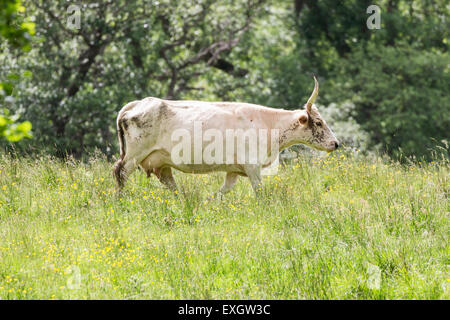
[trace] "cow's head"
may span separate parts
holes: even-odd
[[[334,134],[328,126],[326,122],[319,113],[314,103],[318,95],[318,81],[314,76],[315,84],[313,92],[307,102],[304,110],[300,110],[298,116],[299,127],[298,128],[298,136],[300,141],[304,144],[316,149],[330,152],[335,150],[339,147],[339,143]]]

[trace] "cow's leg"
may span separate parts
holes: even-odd
[[[261,170],[261,166],[257,165],[247,165],[243,167],[246,174],[250,180],[252,187],[254,191],[257,196],[260,196],[262,191],[262,185]]]
[[[160,181],[168,188],[172,191],[173,191],[177,190],[177,186],[172,174],[171,168],[169,167],[165,167],[161,169],[155,169],[154,172]]]
[[[229,171],[226,175],[224,184],[222,186],[219,191],[219,193],[224,194],[230,191],[235,184],[239,176],[238,174],[230,172]]]

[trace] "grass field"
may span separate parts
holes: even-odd
[[[449,164],[445,160],[422,164],[401,165],[376,158],[370,160],[357,154],[334,153],[317,158],[300,160],[279,170],[279,175],[264,177],[264,195],[259,201],[255,198],[248,179],[241,178],[233,190],[221,200],[210,195],[222,185],[223,174],[203,175],[176,174],[175,178],[181,190],[178,196],[163,188],[156,178],[148,179],[140,170],[134,173],[120,197],[116,195],[111,172],[112,164],[99,157],[88,163],[41,158],[14,159],[0,155],[0,299],[364,299],[450,299],[449,251]]]

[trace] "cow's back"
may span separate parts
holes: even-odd
[[[149,97],[134,103],[132,107],[127,109],[122,115],[123,120],[126,124],[127,128],[131,127],[131,131],[139,131],[143,130],[147,133],[153,131],[162,133],[179,128],[185,128],[189,130],[195,121],[202,122],[206,129],[210,128],[219,129],[230,128],[228,129],[252,127],[258,126],[265,127],[267,122],[263,116],[271,113],[273,109],[252,104],[231,102],[210,102],[187,100],[165,100],[157,98]],[[138,136],[139,132],[132,132],[132,136]]]

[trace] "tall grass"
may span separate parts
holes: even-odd
[[[221,200],[211,195],[222,185],[223,174],[201,175],[175,174],[180,190],[176,195],[167,190],[154,178],[149,179],[140,171],[134,172],[121,196],[116,195],[111,172],[112,164],[99,157],[87,163],[55,160],[49,157],[23,158],[0,157],[0,299],[328,299],[446,299],[450,298],[449,253],[449,164],[446,160],[404,165],[375,158],[370,160],[355,153],[334,153],[327,156],[299,160],[280,169],[279,175],[264,177],[264,196],[259,200],[255,198],[247,179],[241,178],[233,190]]]

